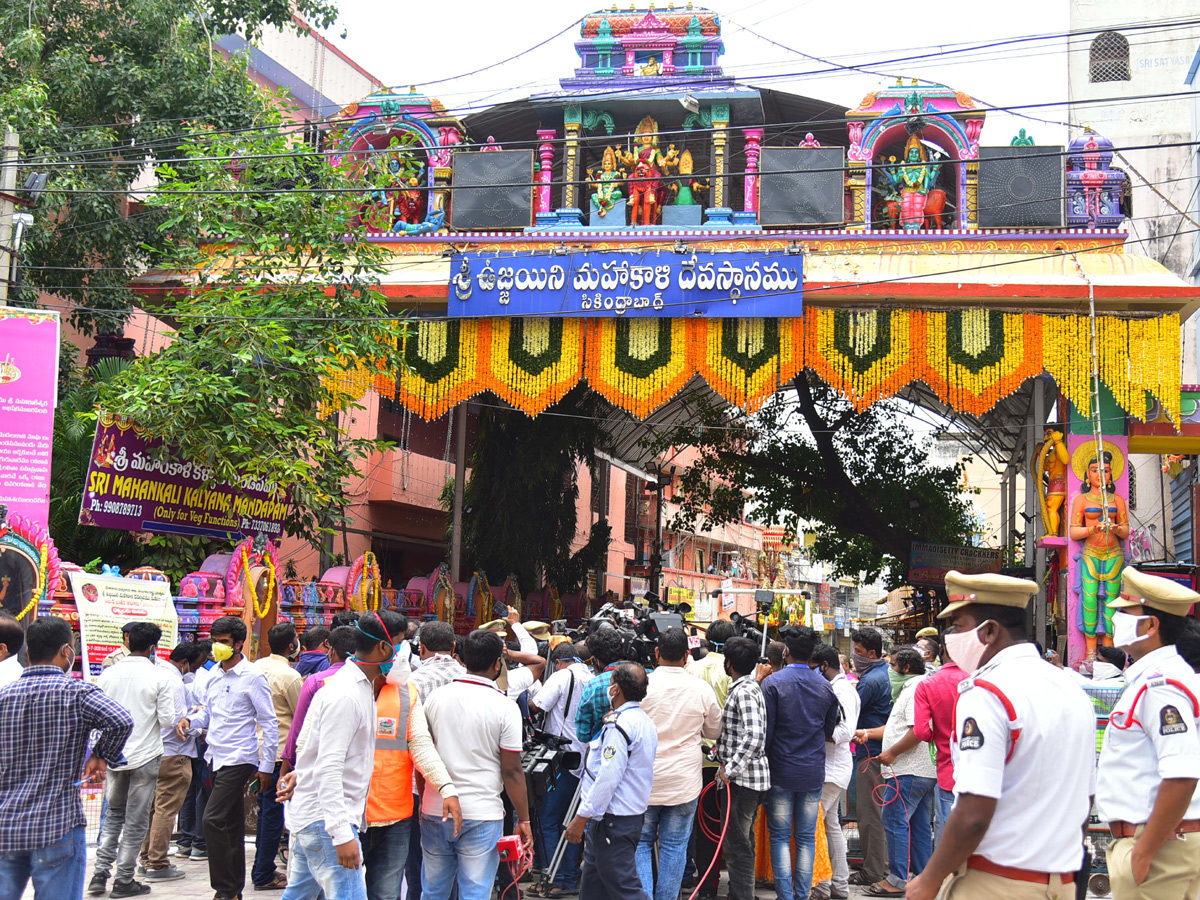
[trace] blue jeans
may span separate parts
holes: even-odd
[[[547,794],[540,812],[540,823],[547,867],[556,849],[563,830],[563,820],[579,784],[579,778],[565,770]],[[582,857],[582,844],[566,843],[559,867],[554,880],[554,884],[567,890],[573,891],[578,889],[580,877],[580,865]]]
[[[368,900],[398,900],[408,856],[411,827],[415,817],[410,818],[385,826],[368,827],[362,834],[363,860],[366,871],[366,888]]]
[[[284,809],[282,804],[277,801],[275,793],[282,765],[276,762],[271,787],[258,796],[258,814],[256,840],[256,851],[251,873],[252,882],[256,886],[265,886],[272,882],[277,873],[276,858],[278,854],[284,823]]]
[[[36,900],[62,900],[82,897],[86,872],[86,830],[83,825],[69,831],[58,841],[44,848],[28,851],[0,853],[0,897],[4,900],[19,900],[31,878]]]
[[[649,806],[644,815],[640,839],[635,854],[637,870],[643,889],[652,900],[677,900],[680,892],[690,839],[698,802],[695,798],[689,802],[672,806],[656,805]],[[656,888],[653,870],[653,846],[656,840],[659,846],[658,863],[658,882]]]
[[[903,887],[907,884],[911,869],[912,874],[920,874],[928,863],[932,852],[932,817],[936,779],[909,775],[899,775],[886,780],[881,814],[887,839],[889,864],[888,882],[895,887]]]
[[[422,900],[449,900],[452,888],[457,880],[460,900],[490,900],[499,862],[497,842],[503,835],[503,819],[463,821],[461,832],[457,838],[453,837],[454,820],[442,821],[440,817],[421,816],[422,855],[423,859]]]
[[[288,883],[280,900],[318,900],[323,894],[324,900],[366,900],[367,896],[363,868],[353,869],[344,868],[338,861],[336,848],[324,827],[323,820],[309,825],[291,837],[288,870]],[[358,829],[354,829],[356,840]]]
[[[778,900],[808,900],[811,889],[815,857],[815,835],[822,791],[821,787],[808,791],[794,791],[772,786],[765,800],[772,863]],[[791,845],[794,836],[796,853],[794,874]]]
[[[945,823],[949,816],[954,802],[954,792],[938,787],[935,792],[934,817],[934,848],[940,842]]]

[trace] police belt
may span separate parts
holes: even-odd
[[[1109,826],[1110,832],[1114,838],[1132,838],[1137,836],[1137,829],[1146,827],[1144,823],[1136,824],[1123,821],[1112,821]],[[1172,836],[1167,839],[1172,840],[1183,834],[1200,832],[1200,818],[1191,820],[1182,820],[1176,827]]]
[[[1059,877],[1065,883],[1073,883],[1076,873],[1053,874],[1006,866],[995,863],[982,856],[974,855],[967,860],[967,868],[1012,880],[1041,884],[1050,884],[1053,877]]]

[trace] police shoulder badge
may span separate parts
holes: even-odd
[[[967,718],[963,724],[962,729],[962,734],[959,744],[961,750],[974,750],[981,749],[984,744],[984,737],[975,719],[973,718]]]
[[[602,755],[604,759],[610,759],[615,756],[616,750],[614,746],[610,745],[606,745],[603,750]]]
[[[1184,733],[1188,732],[1188,725],[1174,705],[1167,705],[1160,710],[1160,735],[1164,736]]]

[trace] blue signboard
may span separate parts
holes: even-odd
[[[451,317],[523,316],[528,315],[603,317],[614,316],[673,317],[782,317],[802,315],[802,255],[792,253],[634,251],[630,252],[582,252],[506,255],[494,253],[465,253],[453,257],[448,305]]]

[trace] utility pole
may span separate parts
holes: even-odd
[[[15,202],[15,195],[17,175],[17,164],[20,145],[19,136],[16,132],[6,131],[4,138],[4,142],[0,164],[0,306],[6,306],[9,296],[12,273]]]
[[[455,477],[452,516],[451,557],[451,577],[455,582],[462,581],[462,546],[463,510],[466,474],[466,444],[467,402],[461,400],[454,410],[455,452]]]

